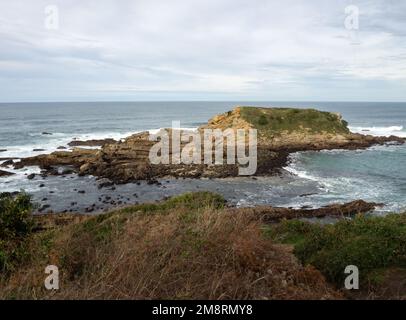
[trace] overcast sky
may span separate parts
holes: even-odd
[[[406,1],[400,0],[256,0],[60,0],[0,0],[0,101],[76,101],[99,100],[246,100],[279,101],[284,100],[337,101],[406,101]],[[355,29],[354,16],[344,11],[349,4],[359,7],[359,29]],[[60,24],[55,23],[55,9],[48,5],[56,5]],[[344,21],[350,21],[352,30],[347,29]]]

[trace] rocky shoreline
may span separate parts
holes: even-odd
[[[314,151],[338,149],[345,149],[349,150],[364,149],[375,145],[392,144],[404,144],[406,139],[394,136],[382,137],[350,133],[346,123],[339,115],[315,110],[287,109],[272,109],[238,107],[225,114],[216,116],[210,120],[207,125],[200,127],[198,132],[203,135],[203,129],[212,129],[231,130],[254,128],[258,130],[258,165],[255,176],[263,176],[277,174],[288,162],[289,154],[300,151]],[[37,166],[42,169],[43,176],[63,174],[63,170],[69,170],[82,176],[91,175],[101,178],[106,178],[117,184],[121,184],[143,180],[153,183],[160,178],[221,178],[238,176],[239,165],[235,164],[212,165],[200,164],[152,164],[149,159],[150,148],[157,142],[150,140],[150,132],[142,132],[128,137],[122,141],[116,141],[111,139],[83,141],[73,141],[68,145],[74,148],[70,151],[60,151],[21,159],[20,163],[8,160],[6,167],[11,166],[17,169],[29,166]],[[287,117],[297,117],[294,129],[282,127],[278,132],[272,131],[272,124],[266,123],[276,118],[279,124],[285,122],[293,122]],[[319,119],[314,119],[314,127],[308,127],[308,123],[302,123],[301,117],[309,117],[308,112],[312,118],[319,117],[332,128],[318,128]],[[100,149],[85,149],[77,146],[100,146]],[[169,134],[175,134],[174,130],[164,129]],[[183,142],[180,147],[181,151],[187,144]],[[252,117],[252,112],[260,112]],[[283,110],[283,115],[278,114]],[[261,124],[261,119],[266,122]],[[226,163],[225,157],[222,163]],[[258,116],[260,120],[254,119]]]

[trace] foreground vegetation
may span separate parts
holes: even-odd
[[[394,291],[393,283],[406,278],[403,272],[405,265],[406,215],[391,215],[387,217],[367,218],[358,217],[354,220],[342,221],[334,225],[323,226],[295,220],[265,226],[261,218],[246,211],[227,210],[224,199],[218,195],[206,192],[181,195],[160,203],[131,206],[102,215],[75,219],[68,225],[55,225],[40,232],[32,232],[40,228],[38,224],[34,226],[30,216],[30,202],[26,195],[6,197],[0,208],[1,234],[7,234],[7,238],[2,239],[1,253],[4,257],[0,283],[0,298],[7,299],[33,298],[38,299],[246,299],[339,299],[345,296],[342,286],[345,266],[355,263],[360,269],[362,288],[361,297],[377,297],[398,298],[405,297],[406,291]],[[44,287],[45,267],[52,264],[60,268],[60,291],[47,291]],[[9,249],[8,243],[16,245],[17,251]],[[23,218],[11,220],[10,215]],[[18,255],[10,254],[19,251]]]
[[[346,275],[342,271],[349,265],[356,265],[359,269],[361,286],[372,294],[387,295],[406,298],[406,214],[393,214],[383,217],[374,217],[358,216],[351,220],[342,220],[334,224],[328,225],[313,224],[297,220],[285,221],[277,225],[266,227],[266,233],[274,241],[290,244],[294,245],[294,253],[304,265],[311,264],[323,273],[329,281],[335,283],[337,287],[343,286]],[[386,292],[379,292],[371,293],[383,285],[387,285],[389,281],[396,282],[394,287],[385,287]]]

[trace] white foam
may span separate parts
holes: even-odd
[[[378,127],[374,126],[370,127],[365,127],[349,126],[349,128],[352,132],[356,133],[367,134],[377,136],[390,136],[392,135],[400,137],[406,137],[406,131],[405,131],[403,126],[399,125],[394,125],[396,126]]]

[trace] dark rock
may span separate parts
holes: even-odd
[[[0,177],[5,177],[9,176],[14,175],[14,173],[6,171],[0,170]]]
[[[45,149],[33,149],[33,152],[40,152],[47,151]]]
[[[32,173],[34,174],[29,174],[27,177],[27,179],[31,180],[35,178],[36,174]]]
[[[315,195],[317,195],[317,193],[308,193],[306,194],[302,194],[298,197],[305,197]]]
[[[64,168],[61,173],[62,175],[66,175],[73,174],[74,172],[74,170],[69,168]]]
[[[1,164],[1,167],[7,167],[14,164],[14,161],[10,159],[8,160],[7,160]]]
[[[80,194],[84,194],[87,193],[83,190],[79,190],[78,193]]]
[[[41,184],[40,183],[39,188],[41,188],[45,187],[45,184]]]
[[[8,150],[6,149],[0,149],[0,152],[6,152]]]
[[[108,187],[114,186],[114,183],[110,181],[104,181],[106,182],[102,182],[98,185],[98,189],[100,189]]]
[[[50,205],[46,204],[42,206],[41,206],[39,210],[37,211],[42,212],[47,209],[50,208]]]
[[[52,135],[52,133],[46,132],[42,132],[42,135]]]
[[[56,149],[59,150],[66,150],[67,148],[63,146],[60,146]]]

